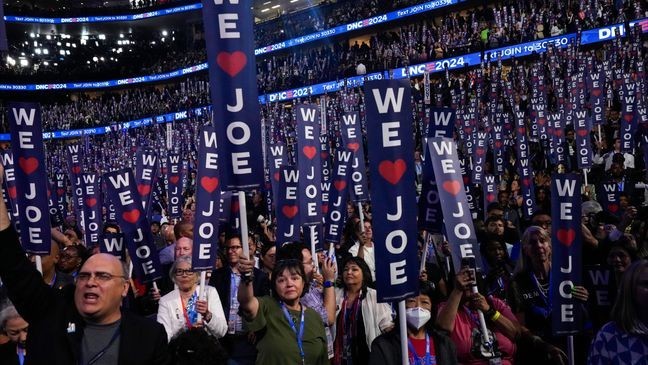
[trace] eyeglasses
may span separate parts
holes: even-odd
[[[106,283],[110,281],[114,278],[126,278],[122,275],[114,275],[110,273],[104,272],[93,272],[95,273],[87,272],[79,272],[77,275],[75,280],[78,282],[86,282],[93,278],[98,282],[102,283]]]
[[[193,271],[190,269],[176,269],[175,272],[175,276],[181,277],[182,276],[189,276],[194,275],[194,271]]]
[[[227,251],[235,251],[243,248],[241,247],[243,246],[231,246],[226,248]]]

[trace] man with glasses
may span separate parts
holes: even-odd
[[[243,256],[243,249],[240,235],[230,233],[226,238],[223,249],[228,263],[221,268],[214,271],[210,279],[209,284],[217,289],[219,296],[228,325],[228,330],[222,342],[230,355],[229,364],[255,364],[257,351],[254,342],[253,333],[248,332],[243,323],[243,319],[239,314],[239,303],[237,297],[238,288],[242,281],[253,281],[254,296],[270,295],[268,276],[262,271],[254,267],[252,277],[243,277],[239,272],[239,258]]]
[[[169,364],[166,333],[162,325],[121,310],[121,304],[129,289],[127,271],[118,258],[108,254],[97,254],[89,258],[80,269],[74,285],[69,285],[59,291],[48,286],[37,271],[29,262],[21,248],[18,236],[11,226],[5,203],[0,198],[0,277],[8,290],[9,297],[23,317],[29,324],[29,335],[27,339],[27,362],[34,364],[157,364]],[[4,169],[0,166],[0,177],[4,176]]]

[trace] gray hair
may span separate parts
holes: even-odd
[[[9,320],[17,318],[23,318],[18,312],[13,304],[8,300],[3,304],[1,311],[0,312],[0,328],[3,332],[6,328],[6,324]]]
[[[521,250],[523,250],[524,246],[528,245],[532,236],[536,235],[542,240],[548,242],[551,247],[551,237],[548,231],[543,228],[539,226],[531,226],[526,229],[521,238]],[[517,273],[524,272],[531,269],[530,257],[521,252],[514,271]]]
[[[173,283],[176,283],[175,274],[177,267],[180,263],[185,263],[189,264],[190,268],[192,265],[192,257],[188,255],[184,255],[176,258],[171,267],[169,273],[170,278]]]

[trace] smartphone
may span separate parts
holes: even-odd
[[[477,284],[476,273],[476,264],[475,257],[463,257],[461,263],[462,269],[467,267],[470,282],[473,286]]]

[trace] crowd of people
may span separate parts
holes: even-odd
[[[262,93],[288,89],[356,75],[358,66],[362,64],[364,72],[374,72],[539,39],[644,17],[648,8],[641,2],[628,2],[617,8],[611,1],[596,1],[590,6],[563,6],[561,2],[506,2],[481,6],[434,19],[419,19],[415,23],[376,33],[366,42],[344,40],[321,46],[300,48],[283,55],[269,55],[257,60],[258,87]],[[95,80],[99,74],[104,79],[157,74],[206,61],[205,46],[201,36],[189,41],[169,29],[169,36],[162,37],[158,34],[129,34],[129,44],[117,45],[122,40],[115,35],[99,38],[95,35],[81,47],[81,39],[62,39],[60,34],[38,35],[39,47],[32,47],[32,39],[25,33],[25,41],[12,42],[9,55],[13,61],[0,66],[0,75],[8,82],[26,82],[34,79],[40,82],[61,82],[60,74],[75,74],[74,81]],[[282,16],[281,20],[264,22],[255,27],[257,46],[269,45],[277,39],[268,39],[267,34],[289,38],[329,27],[338,22],[347,22],[387,11],[382,2],[369,1],[362,7],[349,7],[346,0],[336,3],[320,5],[317,12],[306,10],[295,14]],[[399,8],[412,4],[395,2],[388,5]],[[63,45],[77,42],[80,47],[70,48]],[[42,53],[42,49],[48,49],[48,55]],[[61,51],[67,54],[60,57]]]
[[[411,79],[414,134],[415,191],[421,194],[423,137],[430,120],[425,108],[451,106],[460,122],[475,120],[475,132],[488,130],[482,121],[501,123],[494,114],[524,111],[531,173],[526,181],[519,169],[517,127],[502,133],[504,155],[501,173],[495,170],[495,136],[488,141],[483,173],[496,176],[495,198],[488,201],[481,187],[471,183],[470,172],[464,176],[473,211],[481,268],[468,258],[455,268],[452,249],[443,236],[419,230],[417,266],[419,294],[405,300],[405,313],[397,312],[397,303],[378,303],[376,272],[382,270],[373,229],[372,201],[347,203],[341,239],[314,253],[304,236],[293,242],[277,242],[277,217],[266,198],[273,190],[268,187],[246,193],[248,232],[242,231],[235,219],[219,222],[218,248],[203,285],[200,272],[192,270],[196,206],[198,126],[212,121],[210,114],[188,115],[185,121],[171,123],[169,144],[166,129],[159,125],[107,133],[74,141],[81,144],[81,170],[102,173],[123,167],[134,167],[133,156],[138,147],[153,147],[163,161],[168,150],[178,152],[187,163],[181,218],[170,218],[161,168],[159,196],[148,222],[164,276],[151,284],[131,275],[132,251],[121,259],[85,242],[82,221],[74,213],[73,189],[68,185],[65,220],[53,228],[49,254],[38,258],[24,253],[3,199],[0,205],[0,363],[111,364],[401,364],[401,316],[405,316],[409,364],[567,364],[572,354],[576,364],[648,364],[648,154],[646,125],[636,126],[631,153],[622,147],[622,127],[627,114],[624,82],[636,83],[636,121],[644,117],[646,94],[645,66],[648,48],[639,29],[629,29],[625,39],[586,49],[549,47],[548,52],[502,64],[494,59],[478,68],[431,76],[429,105],[425,103],[426,85],[421,77]],[[432,32],[433,24],[405,26],[395,33],[374,36],[371,45],[336,46],[305,51],[289,64],[265,60],[268,72],[295,68],[315,79],[329,70],[333,80],[345,71],[338,68],[351,52],[364,52],[382,63],[396,58],[373,52],[383,40],[386,49],[402,49],[402,63],[411,62],[417,46],[450,45],[458,32],[479,30],[483,24],[493,28],[477,33],[481,48],[523,40],[525,25],[534,24],[530,38],[552,36],[554,27],[561,31],[627,19],[646,9],[645,2],[629,2],[623,10],[609,16],[606,2],[579,12],[552,2],[542,10],[533,3],[512,12],[510,2],[492,10],[479,10],[463,18],[449,16]],[[209,85],[205,76],[192,76],[176,84],[111,92],[92,97],[81,93],[58,103],[44,103],[42,111],[44,130],[69,129],[103,125],[205,105],[209,103]],[[572,352],[565,336],[557,336],[551,319],[557,309],[552,303],[552,253],[558,243],[552,232],[559,218],[552,216],[551,174],[570,171],[590,178],[581,188],[582,211],[573,212],[581,233],[583,267],[570,289],[569,298],[583,318],[583,330],[575,335]],[[362,136],[370,127],[362,89],[349,89],[332,94],[261,107],[266,146],[281,142],[288,147],[288,164],[294,164],[298,143],[294,112],[296,102],[316,103],[325,107],[330,166],[337,166],[336,151],[343,129],[342,112],[353,110],[360,112]],[[539,123],[533,111],[558,112],[581,108],[593,115],[594,85],[582,84],[583,103],[571,93],[570,76],[583,71],[585,80],[598,71],[608,71],[603,82],[605,111],[600,128],[589,128],[583,137],[591,144],[592,165],[586,172],[578,167],[575,125],[560,128],[565,158],[557,159],[546,141],[559,134],[532,136],[531,127]],[[51,175],[68,171],[66,141],[45,141],[46,161],[41,166]],[[460,123],[453,129],[459,155],[468,156],[468,136]],[[534,187],[534,213],[528,217],[523,190],[525,184]],[[104,212],[103,233],[118,234],[123,229]],[[612,210],[603,184],[617,188],[616,204]],[[232,219],[242,205],[222,206]],[[6,184],[0,184],[7,199],[11,198]],[[311,75],[302,63],[316,67]],[[8,177],[0,166],[0,181]],[[40,262],[40,274],[30,261]],[[540,94],[547,102],[537,103]]]
[[[425,2],[421,0],[399,0],[391,2],[372,0],[367,0],[359,2],[354,2],[347,0],[340,0],[336,1],[323,1],[315,10],[310,8],[291,14],[282,14],[278,19],[259,23],[255,29],[255,37],[256,47],[266,46],[300,36],[320,31],[385,13]]]
[[[110,33],[68,34],[51,32],[42,34],[24,32],[22,38],[12,38],[4,62],[0,63],[0,77],[3,83],[51,83],[87,81],[100,81],[164,73],[205,62],[206,56],[204,42],[187,37],[187,33],[173,26],[163,30],[138,30],[125,34]]]
[[[70,100],[64,96],[57,103],[50,100],[51,104],[42,104],[43,131],[54,131],[87,128],[110,125],[137,119],[155,116],[167,113],[187,110],[209,104],[209,86],[205,75],[186,79],[176,84],[164,85],[136,88],[131,88],[115,92],[109,92],[93,95],[81,93],[75,96]],[[0,131],[5,133],[9,131],[8,121],[3,118],[0,124]]]
[[[526,2],[506,1],[431,19],[421,19],[414,23],[401,26],[392,30],[382,31],[371,35],[368,41],[352,42],[348,40],[316,47],[296,49],[285,55],[267,55],[257,61],[257,73],[259,90],[263,93],[289,89],[357,75],[358,65],[363,64],[362,71],[368,73],[382,71],[474,52],[485,51],[496,48],[555,36],[559,35],[645,17],[648,9],[639,2],[629,2],[621,8],[614,7],[612,2],[598,1],[581,8],[575,2],[573,7],[568,7],[557,1],[532,1]]]

